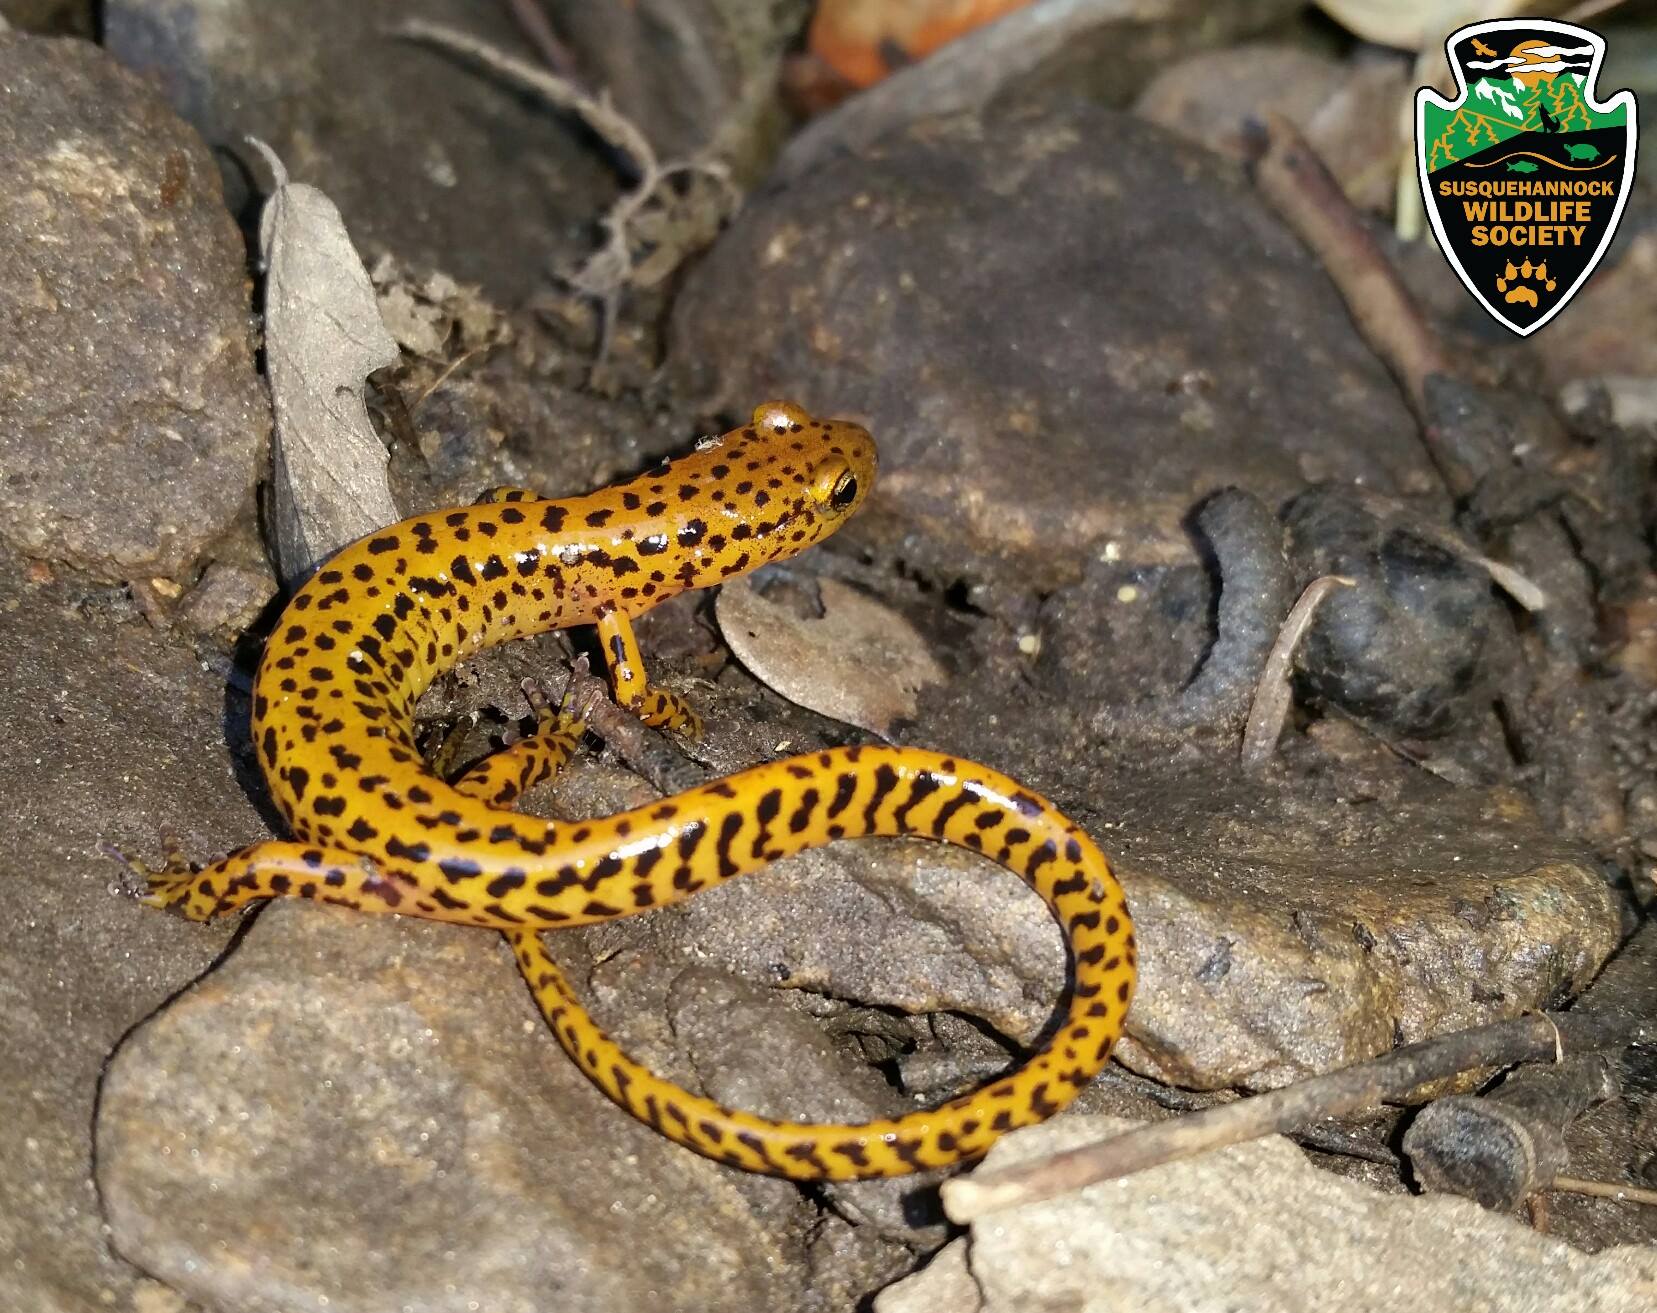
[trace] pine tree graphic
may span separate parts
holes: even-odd
[[[1574,79],[1568,76],[1561,76],[1554,79],[1551,84],[1538,84],[1538,92],[1546,85],[1550,90],[1549,103],[1550,111],[1558,122],[1562,131],[1580,131],[1592,126],[1591,119]]]
[[[1521,127],[1527,131],[1542,131],[1541,109],[1548,86],[1546,82],[1538,82],[1535,86],[1531,87],[1521,100],[1520,105],[1526,114]],[[1550,112],[1555,112],[1550,104]]]
[[[1488,121],[1477,115],[1465,115],[1467,121],[1463,124],[1466,149],[1462,154],[1473,154],[1487,146],[1496,144],[1499,139]],[[1457,121],[1462,120],[1465,116],[1458,112]]]

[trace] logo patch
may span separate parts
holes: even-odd
[[[1559,313],[1584,283],[1610,244],[1633,181],[1637,130],[1635,95],[1625,89],[1602,103],[1594,97],[1605,46],[1601,36],[1575,25],[1538,18],[1478,22],[1453,32],[1445,46],[1460,94],[1452,102],[1426,86],[1415,95],[1415,135],[1418,169],[1426,208],[1441,248],[1460,279],[1496,320],[1522,336],[1535,332]]]

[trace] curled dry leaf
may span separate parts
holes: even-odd
[[[807,616],[782,601],[766,597],[749,578],[726,582],[716,602],[716,615],[727,644],[751,673],[784,697],[817,713],[887,736],[898,719],[914,717],[920,690],[943,681],[946,676],[913,626],[889,608],[830,578],[815,581],[821,614]]]
[[[399,518],[386,476],[387,454],[368,417],[363,396],[367,374],[399,361],[398,347],[382,323],[372,285],[334,203],[318,188],[290,182],[279,159],[261,142],[253,141],[274,174],[276,184],[261,213],[260,248],[266,270],[265,333],[267,372],[275,418],[269,519],[280,573],[290,586],[342,545]]]

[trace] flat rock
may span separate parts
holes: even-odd
[[[1035,102],[913,123],[872,146],[827,160],[789,185],[759,192],[689,280],[674,310],[670,370],[685,395],[711,411],[737,414],[758,395],[793,395],[812,410],[859,418],[882,444],[882,472],[871,503],[848,534],[901,536],[906,557],[951,579],[1005,566],[1030,588],[1077,576],[1086,557],[1109,542],[1125,562],[1194,560],[1180,524],[1202,496],[1233,483],[1276,503],[1314,479],[1354,480],[1391,493],[1426,493],[1436,486],[1411,418],[1388,375],[1363,344],[1325,273],[1227,163],[1137,118],[1075,101]]]
[[[1088,1187],[1081,1192],[987,1216],[921,1272],[881,1292],[875,1313],[914,1313],[947,1307],[954,1313],[1013,1313],[1038,1307],[1084,1312],[1225,1313],[1241,1308],[1267,1313],[1409,1313],[1422,1309],[1454,1309],[1472,1313],[1635,1313],[1657,1301],[1657,1250],[1629,1245],[1594,1257],[1463,1199],[1383,1194],[1314,1168],[1290,1141],[1275,1137]],[[1007,1166],[1104,1137],[1132,1125],[1113,1117],[1068,1118],[1014,1133],[992,1148],[983,1170]]]
[[[794,1305],[808,1208],[787,1184],[775,1181],[763,1210],[738,1174],[680,1148],[616,1109],[570,1063],[548,1034],[498,936],[282,903],[265,911],[232,957],[132,1035],[109,1063],[97,1125],[98,1181],[117,1250],[173,1287],[223,1313],[286,1308],[461,1310],[746,1310]]]
[[[182,575],[250,502],[258,458],[269,424],[268,406],[254,369],[245,248],[223,201],[217,167],[202,142],[144,82],[85,41],[26,37],[0,34],[0,202],[0,336],[8,344],[0,359],[0,537],[30,557],[69,562],[105,580]]]
[[[1188,1088],[1271,1087],[1385,1052],[1398,1043],[1539,1008],[1568,995],[1591,978],[1619,939],[1614,897],[1583,850],[1549,838],[1525,806],[1510,795],[1452,788],[1422,778],[1383,798],[1297,796],[1227,771],[1156,774],[1142,768],[1133,774],[1040,785],[1102,844],[1127,889],[1141,944],[1141,978],[1119,1057],[1138,1072]],[[666,951],[697,954],[754,978],[910,1012],[953,1011],[979,1018],[1020,1043],[1032,1042],[1055,1013],[1068,977],[1060,933],[1036,895],[983,858],[923,841],[872,839],[802,854],[653,916],[651,932]]]
[[[213,144],[241,154],[244,134],[259,136],[276,150],[295,181],[319,186],[338,206],[367,263],[386,250],[412,265],[441,270],[516,304],[552,264],[571,266],[592,247],[591,225],[618,189],[613,172],[571,119],[451,56],[391,38],[386,29],[409,18],[437,21],[470,33],[534,64],[535,54],[505,8],[453,0],[339,5],[328,0],[289,0],[274,6],[255,0],[112,0],[102,11],[103,38],[112,55],[160,83],[172,104]]]

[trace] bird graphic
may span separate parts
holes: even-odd
[[[1473,37],[1472,44],[1475,52],[1488,58],[1495,58],[1497,52],[1478,39]]]

